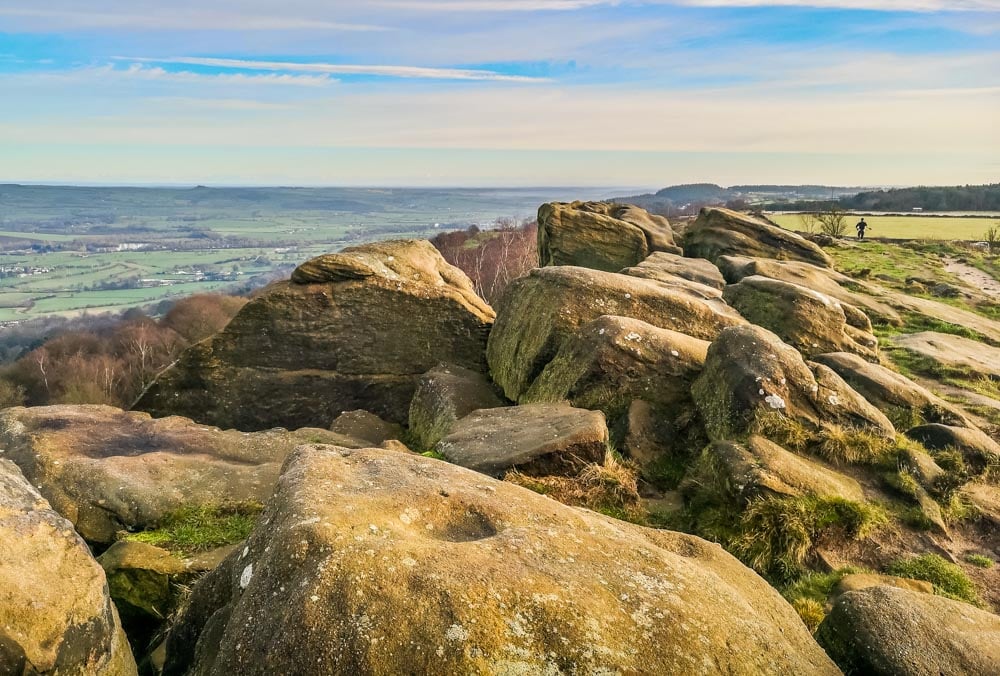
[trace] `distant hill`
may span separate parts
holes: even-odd
[[[667,215],[680,215],[695,212],[703,206],[728,204],[742,208],[777,201],[821,200],[827,201],[857,194],[866,188],[858,187],[842,187],[815,185],[740,185],[725,187],[709,183],[672,185],[653,193],[617,198],[612,201],[634,204],[655,212]]]
[[[837,199],[815,200],[811,199],[789,200],[774,200],[764,206],[769,210],[813,211],[827,209],[835,205],[848,210],[865,211],[907,212],[918,210],[935,212],[954,211],[1000,211],[1000,183],[974,186],[925,186],[861,192],[848,196],[842,196]]]

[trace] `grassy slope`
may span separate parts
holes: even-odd
[[[867,233],[868,237],[899,239],[957,240],[982,240],[989,227],[1000,227],[1000,218],[917,216],[871,216],[865,218],[870,227]],[[769,217],[783,227],[794,230],[802,230],[802,222],[797,214],[774,214]],[[857,216],[847,215],[848,235],[854,235],[854,225],[858,220]]]

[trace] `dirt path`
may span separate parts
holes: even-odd
[[[1000,302],[1000,281],[978,269],[955,259],[944,257],[943,261],[945,270],[986,295]]]

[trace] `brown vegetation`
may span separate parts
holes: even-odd
[[[480,231],[475,225],[466,230],[439,234],[430,241],[448,262],[463,270],[474,283],[477,293],[491,304],[497,301],[511,281],[526,274],[537,265],[537,221],[519,223],[513,219],[499,219],[493,229]]]

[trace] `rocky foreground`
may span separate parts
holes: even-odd
[[[1000,577],[993,563],[1000,554],[1000,443],[984,411],[996,374],[1000,323],[976,311],[845,276],[818,244],[752,216],[711,208],[682,229],[632,206],[576,203],[543,205],[539,213],[539,268],[512,284],[494,310],[474,294],[472,283],[425,242],[394,241],[360,246],[311,260],[254,299],[218,334],[192,347],[151,385],[130,412],[102,406],[58,406],[0,411],[0,674],[387,674],[391,673],[576,674],[1000,674]],[[971,400],[942,397],[969,368],[985,379]],[[903,374],[886,352],[921,367],[921,383]],[[965,329],[966,337],[925,330],[929,322]]]

